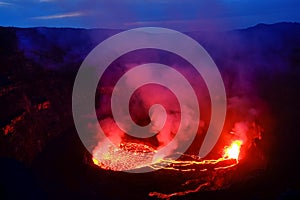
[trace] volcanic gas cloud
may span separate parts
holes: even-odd
[[[258,144],[262,138],[263,129],[260,123],[260,114],[266,110],[262,101],[253,94],[253,86],[243,83],[248,81],[247,76],[242,79],[232,79],[228,85],[228,79],[224,79],[227,92],[228,110],[223,131],[217,143],[211,152],[204,158],[198,157],[198,153],[210,122],[211,112],[210,108],[211,104],[209,94],[201,75],[196,72],[190,64],[179,58],[173,59],[174,55],[163,52],[158,53],[152,50],[140,51],[125,55],[113,62],[103,76],[99,83],[96,96],[96,107],[99,123],[105,135],[95,133],[92,159],[94,164],[105,170],[122,171],[127,171],[144,168],[155,170],[169,171],[175,171],[179,173],[196,173],[198,178],[186,180],[184,190],[168,194],[161,192],[152,192],[148,195],[163,198],[168,198],[202,190],[213,190],[225,187],[230,183],[225,177],[230,177],[241,160],[248,159],[248,152],[254,149],[258,150]],[[118,79],[129,70],[148,61],[161,62],[171,66],[182,74],[190,83],[196,94],[201,114],[199,121],[195,121],[195,111],[189,105],[190,96],[186,92],[184,88],[179,89],[187,101],[183,104],[178,101],[175,94],[168,88],[155,84],[150,84],[138,87],[131,97],[128,105],[130,116],[123,115],[123,126],[126,130],[122,130],[114,119],[111,109],[111,97],[114,90],[121,94],[126,91],[122,86],[115,88]],[[130,123],[126,124],[126,120],[131,120],[142,127],[150,124],[149,133],[154,134],[149,137],[138,138],[125,133],[128,129],[130,133]],[[146,77],[155,78],[159,76],[150,70],[126,80],[126,87],[132,87],[142,79]],[[197,133],[190,148],[185,152],[178,152],[178,147],[192,136],[189,132],[191,126],[197,126]],[[174,138],[180,126],[186,131],[185,137]],[[167,118],[161,117],[163,110],[150,108],[156,104],[161,105],[164,109]],[[172,141],[172,147],[157,156],[157,152],[167,146]],[[168,74],[160,73],[160,78],[165,80],[169,78]],[[89,128],[99,133],[95,125],[91,124]],[[221,70],[222,75],[226,77],[227,73]],[[171,84],[177,85],[173,80],[169,80]],[[168,55],[171,59],[165,59],[164,55]],[[235,84],[241,84],[240,89]],[[135,62],[131,63],[134,56]],[[177,155],[178,159],[172,159]],[[263,156],[259,153],[262,161]],[[181,113],[182,109],[186,113]],[[183,115],[188,116],[183,119]]]

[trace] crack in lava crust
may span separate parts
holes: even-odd
[[[127,142],[121,142],[118,146],[110,145],[107,149],[99,147],[96,148],[93,153],[93,163],[104,169],[116,171],[125,171],[145,167],[150,167],[156,170],[164,168],[165,169],[181,171],[194,171],[200,168],[205,167],[199,171],[207,171],[206,167],[211,164],[215,170],[221,168],[229,168],[237,164],[241,146],[243,141],[237,140],[232,142],[230,146],[224,148],[224,155],[218,159],[204,160],[196,156],[181,154],[181,156],[188,157],[191,159],[187,160],[175,160],[167,158],[163,158],[153,161],[154,156],[157,151],[153,148],[147,145],[139,143]],[[223,161],[234,161],[233,163],[231,162],[227,163],[224,165]],[[222,164],[222,166],[218,166],[218,164]],[[196,165],[196,169],[194,168]]]
[[[184,174],[188,175],[186,181],[182,184],[180,189],[175,190],[173,193],[151,192],[147,195],[162,199],[169,199],[174,196],[183,196],[190,193],[194,193],[203,190],[216,190],[227,187],[230,183],[230,179],[235,168],[235,167],[239,162],[240,149],[243,143],[241,140],[234,140],[229,146],[225,146],[223,150],[223,155],[217,159],[202,159],[196,156],[185,154],[179,154],[182,156],[177,161],[167,157],[153,161],[154,156],[157,151],[153,148],[144,144],[129,142],[121,143],[117,146],[110,145],[106,150],[99,145],[93,152],[93,163],[106,170],[123,171],[144,167],[149,167],[155,170],[161,169],[164,172],[170,172],[174,171],[182,177]],[[191,176],[187,174],[192,172],[195,176]]]
[[[116,171],[125,171],[139,168],[148,166],[152,164],[153,158],[156,150],[151,147],[144,144],[128,142],[124,143],[121,143],[117,146],[112,146],[114,145],[109,146],[107,150],[100,147],[95,149],[93,155],[93,162],[101,168]]]

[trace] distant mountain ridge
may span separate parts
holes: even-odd
[[[45,27],[29,28],[0,27],[0,55],[4,56],[16,52],[23,52],[26,57],[34,60],[38,63],[43,63],[44,67],[55,68],[81,63],[85,56],[99,43],[109,37],[121,31],[122,30],[102,29],[90,29],[68,28],[49,28]],[[208,51],[213,54],[218,51],[231,48],[231,46],[237,44],[238,46],[233,48],[238,49],[248,45],[255,49],[254,51],[265,51],[264,44],[269,48],[280,49],[286,41],[290,47],[297,51],[300,44],[300,23],[288,23],[284,22],[269,25],[265,24],[258,24],[255,26],[244,29],[240,29],[216,34],[208,34],[200,32],[187,33],[206,47]],[[225,52],[219,52],[223,54]]]

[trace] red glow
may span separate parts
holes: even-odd
[[[237,141],[233,141],[230,146],[224,148],[224,153],[223,157],[226,159],[234,159],[238,161],[239,155],[240,153],[240,149],[243,142],[240,140],[235,140]]]
[[[196,169],[189,169],[187,166],[199,165],[216,165],[215,169],[223,168],[229,168],[235,166],[238,162],[240,151],[241,146],[243,142],[240,140],[235,140],[228,146],[224,147],[224,152],[223,156],[217,159],[202,159],[195,157],[191,156],[192,160],[185,161],[179,160],[175,160],[164,158],[159,159],[154,162],[152,160],[156,150],[144,144],[134,143],[122,143],[118,146],[111,146],[107,149],[97,148],[94,150],[92,159],[94,164],[104,169],[107,169],[115,171],[129,170],[143,167],[147,166],[156,169],[160,169],[162,165],[164,169],[182,171],[182,166],[185,166],[183,171],[192,171]],[[219,167],[218,164],[227,160],[236,160],[236,164],[231,164]]]

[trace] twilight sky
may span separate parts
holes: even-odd
[[[240,28],[252,26],[258,23],[274,23],[283,21],[296,22],[300,22],[300,0],[6,0],[0,1],[0,26],[6,26],[29,27],[38,26],[61,27],[103,28],[118,28],[125,29],[144,26],[158,26],[176,29],[182,31],[192,30],[221,29],[227,29]]]

